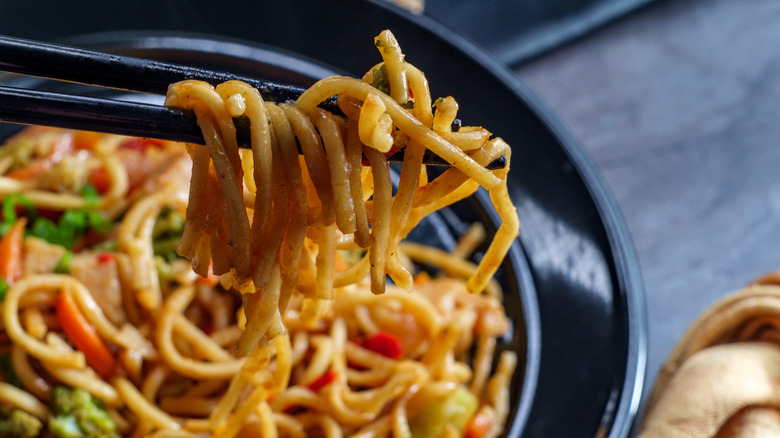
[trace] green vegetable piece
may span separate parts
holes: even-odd
[[[75,243],[78,237],[87,227],[87,220],[86,213],[82,211],[66,211],[61,218],[58,224],[59,234],[60,241],[58,243],[67,248],[71,248]]]
[[[28,413],[18,409],[13,411],[5,418],[0,420],[0,437],[7,438],[33,438],[38,437],[43,427],[42,422],[35,417]]]
[[[50,243],[60,244],[56,242],[59,232],[55,223],[48,219],[44,218],[37,218],[32,224],[30,228],[30,234],[36,237],[38,237]]]
[[[175,235],[180,236],[183,231],[185,219],[180,213],[170,208],[165,207],[158,217],[153,228],[152,236],[156,239],[157,238]]]
[[[177,259],[182,258],[178,255],[177,251],[181,238],[179,237],[169,237],[169,238],[153,241],[153,253],[158,256],[160,256],[165,260],[169,262]]]
[[[52,409],[55,415],[49,423],[49,428],[55,437],[62,438],[80,437],[85,438],[118,438],[115,422],[103,408],[102,403],[93,397],[86,391],[82,389],[70,389],[59,385],[52,393]]]
[[[16,373],[13,367],[11,355],[6,352],[1,354],[0,355],[0,375],[4,381],[10,384],[19,388],[22,388],[23,386],[22,382]]]
[[[62,257],[55,267],[54,272],[58,274],[69,274],[73,254],[71,251],[67,251]]]
[[[449,397],[443,400],[426,404],[410,422],[410,429],[414,438],[434,438],[440,436],[446,425],[453,425],[459,432],[463,433],[469,420],[476,412],[479,406],[479,402],[476,396],[461,386]]]
[[[168,262],[181,258],[177,253],[177,249],[179,245],[184,228],[185,217],[177,211],[170,208],[165,208],[158,217],[153,228],[153,250],[155,255],[161,256]]]
[[[64,386],[56,386],[52,392],[52,409],[55,415],[67,415],[73,412],[73,404],[71,394],[72,391],[68,388]]]
[[[75,417],[71,416],[58,416],[56,417],[52,417],[49,421],[48,427],[50,432],[57,438],[84,438],[84,435],[77,423]]]
[[[372,86],[382,92],[386,94],[390,94],[390,85],[389,80],[387,76],[385,65],[383,62],[378,68],[374,68],[372,72],[373,76]]]
[[[21,206],[26,209],[28,217],[32,220],[37,217],[37,210],[30,200],[26,196],[16,193],[5,197],[2,202],[2,213],[3,219],[0,223],[0,236],[5,235],[18,218],[17,211],[17,207]]]
[[[163,256],[155,255],[154,260],[155,265],[161,284],[174,279],[174,273],[170,265]]]
[[[1,304],[4,300],[9,286],[7,282],[4,278],[0,276],[0,302]]]
[[[92,207],[99,205],[100,201],[100,195],[97,190],[93,185],[89,184],[85,184],[82,188],[82,195],[85,199],[86,205]]]
[[[100,234],[105,235],[111,232],[113,228],[113,222],[108,219],[104,217],[99,213],[94,211],[87,211],[85,212],[89,226],[94,229]]]
[[[71,210],[64,213],[57,224],[50,220],[45,218],[37,218],[33,223],[30,229],[30,234],[45,240],[50,243],[59,245],[68,248],[72,248],[78,239],[91,227],[103,235],[110,233],[113,227],[113,222],[105,218],[96,211],[87,211]]]

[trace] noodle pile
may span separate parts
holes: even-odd
[[[54,433],[63,423],[80,429],[84,436],[175,437],[297,436],[497,436],[509,412],[509,386],[517,359],[512,352],[502,352],[493,369],[497,341],[509,328],[498,287],[491,279],[518,232],[518,218],[506,191],[507,168],[489,171],[483,166],[511,152],[505,142],[479,127],[460,127],[454,98],[431,99],[425,76],[405,60],[392,34],[387,30],[375,39],[383,60],[361,79],[330,77],[315,84],[294,103],[265,103],[256,90],[238,81],[213,86],[190,80],[171,85],[165,104],[194,112],[207,140],[207,147],[63,130],[31,128],[10,139],[0,154],[0,192],[3,202],[0,274],[5,284],[0,335],[0,357],[9,359],[0,384],[0,431],[24,414]],[[475,225],[451,254],[402,240],[427,215],[473,194],[481,186],[487,190],[503,222],[478,266],[467,261],[485,232]],[[91,396],[108,432],[90,436],[85,418],[61,409],[59,387],[80,388]],[[429,149],[453,166],[431,181],[421,159]],[[233,118],[246,116],[251,126],[251,150],[238,149]],[[387,156],[402,148],[405,154],[397,186],[393,187]],[[316,106],[335,94],[344,116],[333,115]],[[414,261],[439,268],[443,276],[435,278],[415,269]]]

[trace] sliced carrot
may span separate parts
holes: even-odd
[[[425,271],[421,271],[421,272],[417,274],[414,278],[414,284],[418,286],[428,283],[431,279],[429,274]]]
[[[98,335],[95,329],[85,318],[78,307],[70,291],[63,289],[58,295],[55,302],[55,309],[60,325],[77,349],[84,353],[87,364],[93,368],[102,378],[110,375],[116,370],[116,359],[102,339]]]
[[[9,286],[21,278],[23,273],[22,250],[24,231],[26,224],[26,218],[19,218],[12,226],[6,234],[0,241],[0,275]]]
[[[6,177],[22,181],[33,179],[38,177],[53,165],[53,162],[47,158],[43,158],[31,162],[25,166],[12,170],[5,175]]]
[[[494,424],[495,418],[492,416],[481,410],[471,418],[467,424],[464,436],[466,438],[482,438],[488,435]]]

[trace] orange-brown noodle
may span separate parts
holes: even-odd
[[[432,101],[424,74],[406,61],[393,35],[385,30],[374,40],[384,60],[362,78],[330,77],[313,84],[295,103],[268,103],[248,84],[232,81],[214,86],[194,80],[171,84],[165,105],[194,112],[207,143],[206,147],[34,127],[12,138],[5,147],[18,152],[0,156],[0,197],[19,200],[15,208],[27,232],[18,256],[22,274],[10,279],[2,307],[0,350],[8,355],[19,385],[0,382],[0,405],[8,412],[25,411],[46,426],[54,415],[50,403],[54,387],[82,388],[101,401],[115,424],[118,437],[378,436],[415,437],[463,436],[488,437],[500,434],[508,415],[510,384],[517,358],[509,351],[497,355],[497,340],[510,329],[497,284],[491,279],[520,228],[507,192],[507,168],[490,171],[484,165],[511,152],[505,142],[479,127],[456,127],[458,104],[451,96]],[[472,195],[480,186],[488,190],[502,223],[478,265],[466,260],[485,236],[481,226],[472,227],[452,253],[403,240],[426,215]],[[43,215],[60,224],[69,211],[93,214],[114,223],[112,231],[86,229],[69,248],[40,231]],[[428,149],[453,165],[434,180],[429,178],[422,156]],[[233,119],[247,117],[251,127],[251,151],[239,149]],[[402,170],[395,189],[386,156],[404,149]],[[335,95],[344,116],[322,111],[317,104]],[[79,340],[78,330],[90,330],[103,350]],[[441,276],[416,271],[414,261],[439,268]],[[13,243],[10,230],[2,241]]]

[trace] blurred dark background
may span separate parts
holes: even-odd
[[[596,28],[623,16],[655,0],[482,0],[476,1],[426,0],[424,13],[442,23],[468,37],[491,52],[507,65],[517,65],[574,38],[582,36]]]

